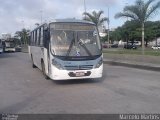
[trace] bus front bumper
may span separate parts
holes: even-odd
[[[8,52],[15,52],[15,48],[5,48],[5,51]]]
[[[90,70],[73,70],[75,71],[71,70],[73,71],[65,70],[60,70],[54,67],[52,67],[52,69],[50,70],[52,70],[51,74],[52,73],[50,76],[51,79],[56,80],[66,80],[81,79],[90,79],[101,78],[103,73],[103,63],[99,68],[95,68]]]

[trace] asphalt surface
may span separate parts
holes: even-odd
[[[104,75],[103,80],[99,81],[93,80],[79,80],[63,81],[59,81],[45,80],[40,70],[32,68],[30,60],[27,53],[6,53],[4,54],[0,54],[0,113],[56,113],[60,114],[81,113],[87,114],[88,113],[101,113],[99,114],[108,113],[159,113],[160,111],[159,102],[160,104],[160,73],[153,71],[143,70],[118,66],[114,66],[105,64],[104,67]]]

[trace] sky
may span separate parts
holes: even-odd
[[[82,19],[83,15],[82,14],[84,11],[84,0],[0,0],[0,34],[5,33],[10,33],[14,34],[15,32],[20,30],[23,28],[32,29],[35,27],[35,23],[39,23],[47,21],[47,22],[56,19],[71,18]],[[86,8],[87,12],[92,12],[93,10],[100,11],[98,10],[103,10],[104,12],[103,17],[108,17],[108,6],[109,8],[110,28],[115,28],[122,25],[126,20],[125,18],[115,19],[114,17],[116,13],[123,11],[124,6],[128,4],[128,5],[132,4],[136,1],[134,0],[85,0],[86,2]],[[153,20],[160,20],[160,16],[155,16]],[[107,28],[107,23],[105,23],[105,24]]]

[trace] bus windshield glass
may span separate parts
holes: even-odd
[[[61,56],[92,56],[101,55],[101,46],[97,31],[95,26],[91,24],[75,23],[52,23],[50,26],[51,44],[51,49],[54,55]]]
[[[14,48],[15,47],[15,43],[12,41],[5,41],[5,47],[8,48]]]

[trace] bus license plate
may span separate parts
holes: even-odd
[[[83,72],[77,72],[74,74],[78,77],[81,76],[85,76],[85,73]]]

